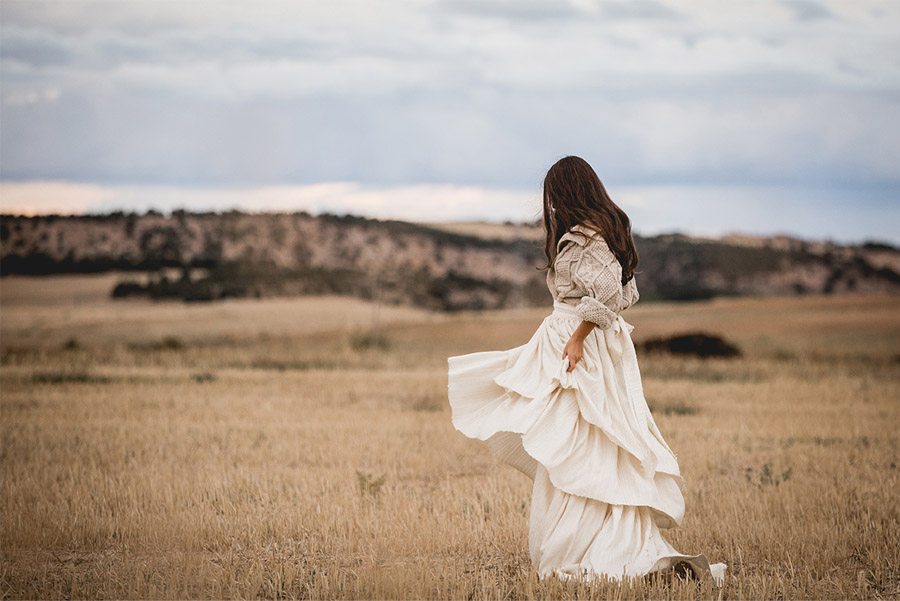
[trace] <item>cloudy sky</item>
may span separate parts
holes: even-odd
[[[569,153],[586,157],[643,234],[678,230],[696,233],[783,233],[848,241],[879,239],[900,242],[900,1],[753,1],[439,0],[290,2],[163,1],[47,2],[5,0],[0,3],[0,209],[6,212],[84,212],[173,208],[330,211],[430,221],[467,219],[530,220],[538,214],[541,179],[552,162]]]

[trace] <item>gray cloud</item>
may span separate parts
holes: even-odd
[[[681,12],[676,10],[665,4],[652,0],[631,0],[629,1],[611,1],[598,3],[605,17],[617,19],[636,19],[655,20],[678,19],[684,16]]]
[[[378,185],[449,183],[531,189],[554,158],[576,152],[594,162],[604,179],[624,183],[900,186],[900,168],[890,157],[900,155],[900,66],[895,61],[897,11],[873,17],[866,2],[842,7],[849,18],[810,18],[833,11],[820,3],[788,3],[788,12],[775,0],[734,6],[649,2],[348,2],[313,4],[16,2],[0,2],[0,176],[4,178],[189,185],[300,184],[339,180]],[[836,35],[853,35],[854,47],[834,43]]]
[[[797,20],[802,21],[810,21],[822,19],[832,19],[836,17],[823,3],[810,0],[783,0],[782,4],[791,11]]]
[[[48,32],[39,30],[18,30],[14,28],[4,28],[3,35],[0,39],[0,56],[5,61],[15,61],[36,67],[57,66],[64,65],[71,62],[72,53],[65,43]]]
[[[467,15],[482,18],[498,19],[511,22],[520,21],[545,21],[549,19],[563,19],[576,18],[582,14],[581,10],[571,3],[565,1],[541,0],[447,0],[431,6],[438,16],[453,14]]]

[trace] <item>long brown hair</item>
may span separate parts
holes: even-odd
[[[590,227],[599,232],[622,266],[622,285],[633,277],[639,258],[632,236],[630,219],[624,211],[613,202],[593,168],[582,158],[575,156],[566,156],[555,163],[548,171],[543,183],[543,218],[546,235],[545,251],[548,262],[547,269],[554,264],[559,239],[575,225]]]

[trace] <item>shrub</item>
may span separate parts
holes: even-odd
[[[664,415],[677,415],[684,416],[695,415],[700,412],[696,407],[680,402],[658,406],[653,402],[650,406],[651,412]]]
[[[640,349],[646,352],[659,352],[680,355],[690,355],[702,358],[732,358],[741,356],[743,352],[734,344],[727,341],[721,337],[700,332],[648,339],[639,345]]]
[[[204,372],[196,373],[191,375],[192,380],[197,383],[206,383],[215,382],[218,378],[215,373]]]
[[[44,372],[33,374],[31,379],[34,384],[65,384],[69,383],[90,384],[108,384],[113,380],[106,376],[102,376],[91,374],[84,372]]]
[[[379,350],[388,350],[391,346],[391,340],[384,334],[374,330],[370,331],[358,332],[351,336],[350,341],[351,347],[358,351],[374,349]]]

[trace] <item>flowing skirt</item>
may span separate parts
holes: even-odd
[[[718,584],[724,579],[725,564],[709,564],[703,555],[682,555],[665,540],[660,529],[680,525],[685,511],[678,462],[655,424],[644,397],[631,332],[633,328],[620,315],[609,330],[596,329],[585,339],[583,359],[568,373],[568,359],[562,359],[563,347],[581,321],[573,306],[558,302],[527,343],[511,350],[482,352],[449,358],[448,393],[454,426],[466,436],[485,441],[497,457],[534,479],[529,528],[529,555],[540,577],[552,575],[562,578],[606,577],[616,579],[672,569],[689,569],[694,575],[711,574]]]

